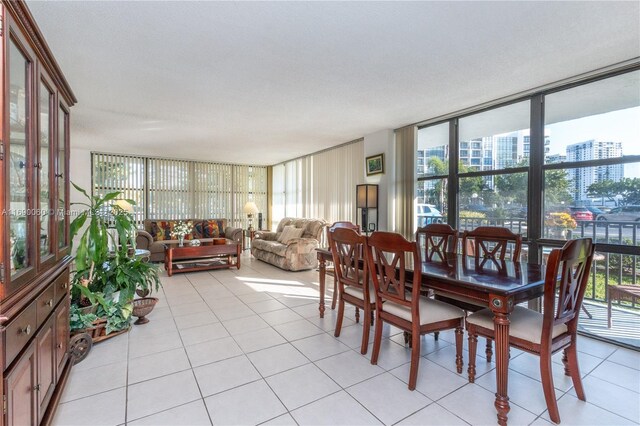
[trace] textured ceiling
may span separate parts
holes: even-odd
[[[27,1],[79,101],[72,114],[72,145],[95,150],[241,163],[270,164],[333,146],[382,129],[395,128],[640,56],[640,2],[297,2],[175,2]]]

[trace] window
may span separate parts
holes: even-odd
[[[482,224],[490,224],[509,227],[513,230],[526,236],[528,228],[526,224],[526,213],[528,202],[528,159],[522,155],[525,137],[529,137],[530,111],[530,101],[524,101],[461,118],[459,122],[459,135],[461,142],[468,139],[473,149],[469,165],[462,161],[459,167],[459,226],[461,230],[474,228]]]
[[[449,122],[444,123],[418,129],[418,151],[426,152],[427,164],[426,173],[420,174],[418,169],[418,181],[416,187],[416,202],[414,222],[417,226],[424,226],[431,223],[447,222],[447,185],[449,169]]]
[[[444,123],[439,125],[419,129],[418,134],[418,151],[424,158],[424,166],[422,169],[418,168],[417,172],[418,176],[434,176],[445,175],[448,173],[449,155],[448,151],[449,143],[449,123]]]
[[[267,168],[260,166],[249,166],[202,162],[111,154],[92,153],[93,195],[104,195],[109,192],[118,191],[122,192],[121,198],[134,200],[137,204],[133,207],[135,220],[140,226],[145,219],[193,219],[222,218],[230,220],[230,225],[243,226],[247,225],[247,218],[242,209],[245,203],[250,200],[256,202],[260,212],[267,213]]]
[[[628,73],[550,94],[545,97],[545,128],[548,133],[548,151],[545,155],[544,237],[555,239],[565,239],[580,236],[592,236],[597,242],[609,244],[637,245],[630,223],[635,224],[640,215],[624,214],[628,206],[640,204],[640,146],[640,70]],[[588,206],[599,209],[604,213],[596,215],[584,215],[570,214],[568,207],[584,207]],[[561,213],[569,213],[572,220],[560,221]]]

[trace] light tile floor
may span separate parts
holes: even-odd
[[[318,318],[318,274],[314,271],[288,273],[256,260],[244,252],[242,269],[163,276],[160,300],[147,325],[133,327],[131,332],[95,345],[87,359],[75,366],[53,423],[57,425],[119,425],[346,424],[350,425],[381,424],[436,425],[495,424],[494,396],[495,388],[494,366],[479,355],[477,383],[469,384],[465,375],[455,373],[453,332],[441,333],[438,342],[431,336],[423,336],[417,391],[408,391],[409,353],[398,330],[386,326],[378,367],[370,365],[371,344],[367,356],[360,355],[361,325],[354,322],[354,309],[348,308],[340,338],[333,337],[336,313],[328,308],[324,319]],[[563,425],[578,424],[618,425],[640,423],[640,353],[580,336],[579,356],[588,402],[578,401],[569,378],[565,376],[559,355],[554,360],[554,380]],[[512,349],[509,381],[510,425],[550,424],[540,383],[538,358]]]

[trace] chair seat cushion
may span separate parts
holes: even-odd
[[[359,299],[364,300],[364,293],[362,289],[358,287],[352,286],[345,286],[344,293],[348,294]],[[375,303],[375,289],[371,282],[369,285],[369,297],[370,303]]]
[[[464,318],[465,312],[461,309],[452,305],[436,300],[424,297],[420,297],[419,303],[420,325],[455,319],[460,318]],[[383,305],[383,311],[387,312],[410,322],[412,321],[411,312],[411,308],[386,300]]]
[[[510,316],[510,323],[509,334],[514,337],[538,344],[541,343],[543,319],[543,314],[521,306],[516,306]],[[493,313],[488,308],[467,316],[467,322],[471,324],[492,330],[494,329]],[[568,331],[565,324],[555,325],[552,334],[552,339]]]

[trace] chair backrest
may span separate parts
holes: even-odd
[[[466,256],[473,256],[479,261],[475,262],[481,267],[485,264],[487,260],[491,260],[496,264],[505,259],[508,252],[511,252],[510,258],[515,261],[519,261],[522,244],[522,237],[506,228],[498,227],[483,226],[470,231],[464,231],[462,238],[462,253]],[[508,251],[510,245],[513,247]]]
[[[415,235],[416,243],[421,255],[422,259],[432,261],[436,254],[442,262],[445,260],[445,253],[457,253],[458,232],[447,224],[430,224],[426,226],[418,228]]]
[[[335,274],[342,293],[345,286],[352,286],[360,288],[363,292],[365,297],[364,300],[369,300],[368,281],[368,269],[367,264],[364,258],[366,241],[366,237],[360,234],[351,228],[345,227],[331,227],[329,234],[329,243],[335,269]]]
[[[415,243],[406,240],[401,234],[377,231],[367,238],[366,254],[374,285],[378,304],[385,301],[391,301],[411,308],[414,316],[418,315],[418,305],[420,294],[420,273],[415,285],[413,286],[411,299],[407,298],[406,290],[407,284],[406,274],[407,270],[407,260],[412,260],[414,268],[420,270],[421,261],[420,254]]]
[[[544,312],[542,342],[551,343],[552,328],[557,325],[566,323],[570,333],[576,333],[580,309],[588,281],[595,248],[591,238],[569,240],[562,248],[552,250],[548,260],[545,278],[544,299]]]

